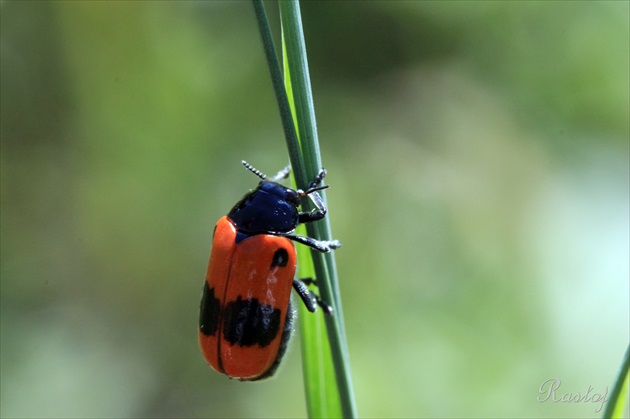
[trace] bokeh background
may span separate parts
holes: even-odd
[[[464,2],[376,1],[372,2],[303,2],[302,9],[323,159],[328,172],[330,218],[334,235],[345,244],[336,252],[359,415],[366,417],[594,417],[602,403],[538,402],[540,384],[553,377],[562,380],[556,396],[568,393],[600,394],[611,387],[629,340],[629,3],[617,1]],[[196,335],[198,304],[215,222],[257,181],[239,165],[242,158],[271,174],[288,162],[280,121],[250,2],[2,1],[1,10],[1,416],[6,417],[302,417],[306,415],[297,338],[277,377],[263,383],[237,383],[211,371],[199,354]],[[277,5],[270,3],[267,10],[277,30]]]

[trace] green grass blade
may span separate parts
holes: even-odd
[[[335,376],[334,366],[324,320],[323,313],[319,312],[314,314],[308,312],[304,305],[300,305],[300,319],[301,325],[300,332],[302,358],[308,416],[312,418],[342,417],[343,413]],[[309,249],[302,245],[298,250],[298,257],[301,262],[298,273],[300,277],[316,277]],[[303,225],[299,234],[305,233]]]
[[[628,402],[628,398],[630,375],[630,344],[626,351],[622,365],[610,395],[610,399],[607,404],[603,414],[603,418],[620,418],[622,417]]]
[[[299,142],[292,112],[286,90],[284,84],[284,77],[279,62],[268,21],[262,0],[252,0],[253,5],[261,37],[266,58],[270,73],[283,128],[287,144],[290,160],[295,169],[295,165],[304,166],[301,162],[302,158],[299,146]]]
[[[313,315],[302,309],[301,324],[304,374],[309,417],[357,417],[350,373],[349,362],[337,276],[337,272],[333,253],[323,254],[311,250],[303,246],[298,246],[301,276],[317,277],[319,291],[322,298],[333,306],[336,314],[322,318],[322,312]],[[279,3],[282,23],[283,55],[285,59],[284,86],[281,82],[282,76],[263,5],[261,0],[253,0],[254,7],[280,112],[296,184],[300,188],[305,188],[322,167],[317,134],[314,110],[298,1],[283,1]],[[330,222],[326,219],[319,222],[307,224],[308,235],[321,240],[331,240]],[[304,211],[313,209],[309,202],[305,202]]]
[[[317,133],[314,107],[299,5],[297,0],[280,2],[283,48],[285,63],[285,84],[292,93],[289,99],[295,115],[302,154],[306,179],[300,180],[300,171],[294,170],[298,186],[307,185],[308,180],[312,179],[322,167]],[[343,323],[343,315],[339,294],[336,267],[333,253],[323,254],[311,250],[315,272],[321,297],[333,305],[335,315],[325,317],[326,329],[330,345],[332,362],[334,369],[342,417],[357,417],[349,365],[349,359]],[[306,228],[310,236],[319,239],[330,240],[332,235],[328,218],[319,222],[307,224]],[[306,362],[303,367],[309,370],[304,376],[313,376],[324,373],[330,366],[325,363],[329,360],[322,356],[323,364],[315,365]],[[318,383],[325,382],[327,386],[333,385],[323,377],[313,381]],[[321,409],[336,409],[340,406],[332,406],[333,400],[326,400],[331,404]],[[303,330],[310,327],[302,315]],[[304,346],[316,345],[315,341],[304,342]],[[307,396],[311,390],[307,388]],[[323,192],[321,197],[325,199]]]

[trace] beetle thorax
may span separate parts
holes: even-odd
[[[246,194],[232,209],[227,215],[235,223],[238,230],[244,233],[251,234],[278,233],[288,233],[294,230],[298,223],[298,208],[300,201],[297,192],[278,183],[262,180],[256,189]]]

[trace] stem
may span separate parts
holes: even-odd
[[[317,133],[314,107],[308,67],[305,42],[303,34],[299,2],[295,0],[280,2],[281,21],[286,50],[286,56],[294,102],[294,107],[307,175],[314,176],[322,166]],[[319,290],[323,299],[333,303],[335,314],[325,318],[342,410],[343,417],[357,417],[349,366],[349,359],[343,322],[343,315],[339,293],[336,267],[333,253],[323,254],[312,251],[313,259]],[[306,228],[310,236],[329,241],[332,236],[328,217],[319,222],[308,224]]]
[[[618,398],[620,398],[622,390],[628,378],[628,374],[630,373],[630,344],[626,351],[622,365],[619,372],[612,390],[609,402],[607,404],[603,414],[603,418],[621,417],[623,413],[622,411],[617,411]],[[619,410],[625,403],[625,401],[621,401],[622,405]]]
[[[316,127],[316,122],[304,38],[302,28],[299,4],[297,0],[279,2],[282,26],[283,51],[285,58],[285,76],[283,85],[281,72],[263,5],[261,0],[252,0],[262,38],[282,121],[290,157],[297,186],[304,189],[322,167]],[[335,260],[333,252],[324,254],[311,250],[312,258],[318,286],[322,299],[332,304],[335,315],[325,317],[326,327],[340,405],[340,413],[343,417],[352,418],[357,416],[351,379],[349,362]],[[329,221],[326,219],[306,225],[309,236],[319,240],[330,240],[332,236]],[[304,202],[305,211],[312,209],[310,202]],[[322,190],[321,196],[325,203],[325,194]],[[296,124],[300,134],[296,134]]]
[[[273,86],[287,144],[290,160],[292,164],[301,160],[301,153],[299,147],[299,142],[292,114],[284,84],[284,78],[279,63],[271,32],[262,0],[252,0],[253,5],[263,44],[265,54],[271,77]],[[302,185],[306,184],[305,178],[302,178]]]

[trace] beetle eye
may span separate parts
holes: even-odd
[[[291,189],[286,189],[285,194],[285,199],[289,202],[297,206],[300,204],[300,197],[297,192]]]

